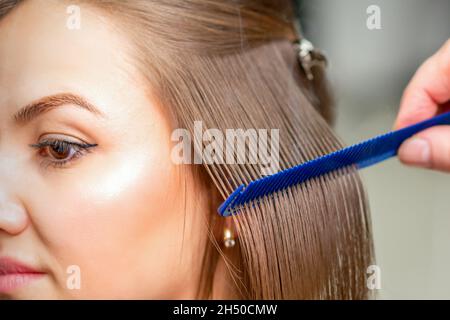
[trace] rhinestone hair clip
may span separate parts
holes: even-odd
[[[305,38],[301,38],[293,42],[295,50],[297,51],[298,59],[301,67],[305,73],[308,80],[313,80],[314,78],[312,71],[313,66],[320,66],[324,68],[327,66],[327,60],[324,54],[314,47],[312,43]]]

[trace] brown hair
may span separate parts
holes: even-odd
[[[325,153],[333,151],[342,146],[329,126],[332,120],[331,102],[323,72],[319,67],[314,68],[314,81],[308,81],[298,65],[292,43],[297,36],[293,22],[293,10],[289,0],[165,0],[157,1],[135,0],[80,0],[111,15],[135,44],[135,58],[152,91],[162,106],[167,107],[174,128],[186,128],[193,132],[194,121],[201,120],[206,128],[216,128],[224,132],[227,128],[256,129],[280,129],[280,168],[284,169]],[[204,254],[202,280],[199,285],[198,298],[210,297],[213,273],[218,260],[222,257],[226,262],[242,299],[363,299],[369,297],[366,282],[366,269],[373,261],[371,229],[364,188],[354,168],[347,168],[307,182],[263,199],[257,206],[248,205],[240,209],[241,213],[232,217],[239,235],[233,256],[223,253],[214,238],[209,242]],[[248,163],[202,165],[204,184],[217,190],[221,197],[211,199],[210,226],[215,228],[224,222],[216,213],[217,206],[237,187],[261,176],[258,165]],[[0,18],[20,1],[0,0]]]

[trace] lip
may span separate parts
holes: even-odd
[[[12,258],[6,257],[0,257],[0,293],[6,293],[27,285],[28,284],[42,277],[45,273],[28,266]]]

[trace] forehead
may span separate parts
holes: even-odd
[[[81,85],[85,88],[99,88],[99,84],[116,87],[121,85],[120,80],[124,83],[130,67],[126,62],[125,41],[113,27],[105,17],[95,10],[82,5],[73,8],[68,2],[49,0],[30,0],[23,3],[0,21],[0,105],[25,104],[44,95],[49,95],[57,91],[78,90]]]

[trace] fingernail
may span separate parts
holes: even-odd
[[[399,156],[402,161],[408,164],[413,165],[424,167],[428,166],[430,163],[430,157],[431,153],[430,149],[430,145],[428,141],[422,138],[410,138],[403,143],[399,150]]]

